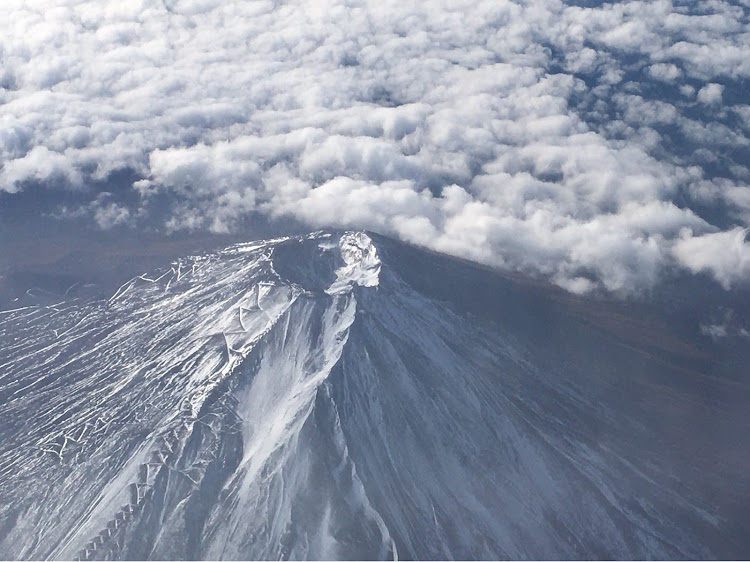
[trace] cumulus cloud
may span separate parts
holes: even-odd
[[[699,329],[702,334],[716,340],[724,338],[750,338],[750,332],[742,323],[740,319],[731,309],[721,308],[713,313],[713,321],[701,323]]]
[[[664,0],[606,3],[590,8],[556,0],[435,1],[424,5],[387,0],[322,0],[311,3],[219,0],[68,0],[5,0],[0,9],[0,193],[7,198],[32,186],[90,192],[90,202],[79,210],[68,209],[59,216],[87,216],[102,229],[145,222],[155,194],[170,202],[169,216],[158,226],[170,231],[203,229],[233,233],[254,212],[283,221],[288,216],[312,226],[367,228],[492,265],[539,274],[576,293],[600,288],[627,293],[654,284],[666,266],[709,272],[727,287],[750,276],[735,248],[739,230],[750,225],[748,147],[750,103],[742,85],[750,78],[750,35],[743,8],[721,0],[700,0],[687,7]],[[126,170],[134,177],[128,205],[98,192],[112,174]],[[725,212],[721,231],[707,205]]]
[[[20,190],[25,182],[59,182],[70,185],[77,185],[81,182],[82,174],[70,160],[62,153],[49,150],[46,146],[37,145],[21,156],[5,162],[0,173],[0,181],[7,191],[12,193]]]
[[[722,93],[724,89],[722,85],[715,83],[709,83],[702,87],[698,92],[697,96],[698,100],[705,104],[710,105],[720,104],[722,100]]]
[[[651,77],[661,81],[671,83],[682,77],[682,71],[676,65],[669,63],[655,63],[648,68],[648,71]]]
[[[111,193],[107,192],[101,192],[93,200],[86,204],[73,208],[66,205],[61,206],[53,215],[57,218],[64,219],[78,219],[82,218],[92,220],[100,230],[108,230],[118,226],[127,225],[133,225],[135,217],[129,208],[114,201]]]
[[[736,228],[729,231],[709,233],[694,237],[691,231],[683,231],[682,236],[674,246],[673,251],[678,260],[693,272],[706,271],[712,273],[717,280],[727,289],[738,281],[747,279],[750,274],[750,244],[746,241],[748,229]]]

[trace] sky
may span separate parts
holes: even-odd
[[[750,0],[718,0],[605,2],[540,0],[443,1],[369,0],[264,1],[202,0],[4,0],[0,5],[0,221],[14,222],[23,208],[23,230],[0,230],[7,243],[50,223],[83,226],[99,241],[147,232],[167,240],[205,236],[245,239],[263,230],[346,228],[370,230],[495,267],[540,277],[575,293],[638,294],[675,272],[708,276],[725,290],[750,284]]]

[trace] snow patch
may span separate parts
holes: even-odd
[[[331,295],[340,294],[349,290],[354,284],[366,287],[373,287],[379,285],[379,276],[381,268],[381,263],[375,246],[370,237],[362,232],[347,232],[340,237],[339,246],[344,265],[336,270],[336,279],[325,292]]]

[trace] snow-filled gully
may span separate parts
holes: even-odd
[[[49,414],[69,421],[54,432],[39,432],[35,449],[41,457],[14,458],[30,472],[56,472],[50,461],[64,466],[69,475],[65,483],[49,490],[64,490],[76,473],[90,480],[89,448],[114,449],[119,436],[131,425],[147,425],[148,409],[172,400],[172,411],[161,409],[160,419],[108,476],[109,483],[97,493],[92,489],[75,522],[52,550],[40,550],[45,541],[16,539],[23,555],[86,560],[99,559],[121,551],[127,543],[142,541],[141,556],[175,555],[168,541],[178,532],[176,519],[188,520],[184,506],[199,497],[203,488],[236,495],[238,504],[254,510],[265,478],[285,471],[281,450],[292,446],[313,412],[318,391],[340,357],[357,310],[353,286],[375,287],[380,266],[375,248],[364,233],[347,233],[332,241],[323,235],[319,243],[325,252],[339,251],[342,263],[325,294],[314,294],[278,276],[272,264],[273,248],[242,245],[227,250],[218,258],[184,260],[159,275],[140,275],[121,286],[109,300],[83,315],[72,305],[61,305],[67,324],[59,324],[51,341],[41,333],[30,334],[12,366],[20,383],[25,365],[52,363],[63,354],[70,355],[62,366],[82,372],[103,361],[99,375],[73,377],[72,388],[97,388],[89,405],[67,401],[47,404]],[[355,497],[382,536],[381,554],[396,557],[396,550],[382,519],[368,502],[338,425],[335,444]],[[194,521],[198,532],[207,527],[205,542],[190,554],[230,555],[222,535],[241,525],[247,511],[239,509],[222,514],[223,524],[213,526],[210,510]],[[26,385],[8,385],[20,411],[42,385],[38,379]],[[77,333],[100,338],[96,345],[74,351]],[[123,408],[106,408],[108,401],[132,401],[130,421],[122,421]],[[210,284],[206,278],[221,279],[221,298],[202,289]],[[321,541],[307,546],[306,554],[334,552]],[[162,528],[156,536],[138,538],[148,521]],[[149,365],[136,364],[144,349],[159,352]],[[29,310],[5,311],[6,328]],[[155,336],[150,342],[128,342],[138,331]],[[253,354],[260,341],[276,353]],[[226,442],[243,450],[230,460]],[[123,351],[105,360],[104,350],[112,346]],[[87,323],[95,327],[88,332],[83,329]],[[223,462],[223,475],[215,468]]]

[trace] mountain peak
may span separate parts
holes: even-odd
[[[745,487],[750,441],[746,418],[748,353],[733,347],[721,362],[720,347],[622,309],[571,297],[363,232],[323,231],[309,235],[236,245],[220,252],[190,257],[125,282],[108,300],[70,300],[0,313],[0,404],[0,558],[160,559],[581,558],[739,558],[748,549]]]
[[[353,285],[368,287],[378,286],[381,264],[376,247],[371,238],[363,232],[346,232],[338,239],[338,250],[344,265],[336,269],[335,273],[337,277],[333,284],[326,291],[329,295],[337,294],[346,290]]]

